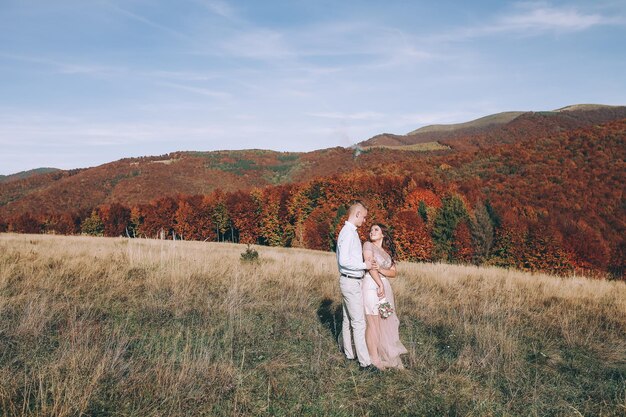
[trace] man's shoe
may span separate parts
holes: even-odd
[[[366,372],[376,374],[378,374],[382,372],[380,369],[375,366],[371,364],[369,365],[364,367],[360,367],[360,370]]]

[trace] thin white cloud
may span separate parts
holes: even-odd
[[[343,68],[373,68],[390,67],[410,63],[429,61],[440,58],[440,54],[426,49],[421,45],[418,37],[396,28],[378,25],[374,22],[347,22],[344,28],[339,24],[325,24],[311,27],[302,34],[296,33],[290,34],[285,37],[293,41],[292,49],[296,51],[299,56],[307,58],[316,57],[339,59],[339,62],[343,62]]]
[[[206,88],[196,87],[174,83],[166,82],[160,82],[157,84],[164,86],[170,87],[186,91],[205,96],[220,99],[227,99],[233,96],[229,93],[207,89]]]
[[[93,116],[69,117],[53,113],[25,113],[5,108],[0,108],[0,145],[9,152],[13,149],[40,145],[55,149],[80,148],[120,145],[149,145],[153,143],[170,143],[176,150],[206,141],[205,146],[209,144],[214,149],[229,139],[244,141],[248,141],[251,136],[291,136],[290,132],[285,131],[284,126],[274,123],[267,123],[259,116],[246,113],[229,113],[227,120],[216,117],[212,120],[199,115],[189,118],[178,119],[174,117],[168,120],[147,120],[127,122],[101,120]]]
[[[206,81],[214,79],[220,76],[220,74],[208,71],[204,72],[200,71],[172,71],[156,70],[145,72],[141,71],[137,74],[144,76],[154,78],[169,79],[183,81]]]
[[[523,31],[527,30],[540,31],[554,30],[557,31],[579,31],[587,29],[593,26],[610,24],[614,21],[612,19],[598,14],[590,14],[582,12],[574,8],[559,8],[542,5],[525,5],[519,13],[501,17],[492,28],[494,31]]]
[[[59,60],[33,56],[29,56],[12,54],[0,53],[0,58],[15,61],[40,65],[46,67],[51,67],[55,72],[63,74],[82,74],[98,76],[108,76],[121,75],[129,72],[126,68],[115,66],[81,63],[64,62]]]
[[[237,24],[235,30],[225,30],[217,40],[210,39],[200,46],[196,43],[195,49],[189,53],[193,55],[242,58],[262,61],[283,71],[305,72],[312,77],[322,76],[350,69],[381,69],[403,65],[435,60],[443,58],[441,52],[422,48],[417,36],[411,35],[396,28],[377,25],[374,21],[362,22],[341,21],[319,23],[301,27],[296,30],[261,27],[246,23]]]
[[[191,40],[191,37],[179,31],[153,21],[145,17],[135,13],[109,2],[104,3],[112,10],[116,11],[116,12],[132,19],[140,22],[164,32],[179,38],[187,40]]]
[[[193,124],[156,122],[152,123],[111,123],[76,121],[69,123],[52,119],[48,121],[40,120],[38,124],[27,123],[3,123],[0,127],[0,145],[10,148],[37,145],[58,149],[72,148],[78,146],[82,148],[88,148],[94,146],[102,146],[144,144],[148,145],[154,142],[173,140],[180,137],[186,140],[223,135],[228,132],[227,127],[208,124]],[[15,144],[14,137],[20,137],[20,142]]]
[[[309,112],[311,113],[306,113],[306,115],[319,118],[333,119],[346,120],[379,120],[385,117],[385,115],[381,113],[375,112],[362,112],[350,113],[328,112]]]
[[[516,4],[513,11],[498,17],[481,25],[463,28],[449,33],[433,36],[434,40],[443,41],[459,41],[474,38],[509,33],[525,36],[536,36],[551,32],[563,33],[584,31],[597,26],[623,24],[620,19],[596,13],[585,12],[575,7],[556,7],[543,2],[522,2]]]
[[[281,58],[295,57],[297,54],[291,47],[281,32],[275,30],[263,29],[249,29],[221,42],[221,48],[229,54],[239,57],[266,60]]]
[[[93,65],[67,64],[59,64],[59,72],[63,74],[79,74],[99,76],[117,76],[122,75],[128,72],[126,69],[120,67],[108,66]]]
[[[218,0],[203,0],[199,2],[202,4],[212,12],[222,17],[232,20],[237,20],[237,14],[234,8],[228,3],[224,1]]]
[[[159,82],[163,80],[192,82],[207,81],[215,79],[221,76],[218,72],[204,71],[182,71],[160,70],[152,70],[148,71],[112,65],[104,65],[93,63],[61,61],[62,60],[30,56],[0,53],[0,59],[3,59],[40,65],[44,67],[52,68],[54,72],[67,75],[86,75],[100,78],[105,77],[109,78],[114,77],[131,77],[143,79],[148,79]],[[225,97],[223,93],[215,92],[208,94],[208,90],[198,91],[200,94]],[[163,85],[168,85],[189,90],[190,87],[183,86],[176,84],[160,83]]]

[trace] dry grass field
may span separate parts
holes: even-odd
[[[345,361],[334,342],[341,317],[336,262],[333,254],[304,250],[260,247],[258,262],[241,262],[243,246],[231,244],[0,234],[0,411],[3,416],[171,416],[294,416],[299,415],[342,416],[442,416],[626,416],[626,284],[578,277],[562,278],[497,269],[437,264],[399,264],[399,277],[394,283],[403,341],[410,353],[404,358],[407,370],[364,375],[354,361]]]

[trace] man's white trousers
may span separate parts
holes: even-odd
[[[354,340],[354,345],[360,366],[364,367],[371,364],[370,358],[366,343],[365,334],[366,323],[360,279],[354,279],[341,276],[339,284],[342,296],[343,316],[342,328],[343,346],[345,355],[349,359],[354,359],[355,355],[352,343]]]

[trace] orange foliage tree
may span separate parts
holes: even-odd
[[[441,199],[432,191],[424,188],[416,188],[408,193],[404,202],[404,209],[417,211],[421,201],[428,207],[440,208],[442,205]]]
[[[130,221],[130,209],[118,203],[111,203],[113,204],[100,206],[98,210],[101,219],[104,227],[104,236],[115,237],[129,234],[128,228]]]
[[[178,208],[178,200],[173,197],[162,197],[149,204],[138,206],[141,222],[138,226],[139,234],[148,237],[155,237],[167,238],[173,235],[176,224],[176,212]]]
[[[405,210],[397,213],[391,224],[393,229],[397,252],[399,259],[413,261],[431,261],[434,247],[430,231],[427,225],[415,210]]]
[[[36,217],[29,213],[23,213],[8,219],[8,231],[18,233],[41,233],[42,229],[41,223],[39,221]]]
[[[258,198],[258,194],[248,193],[242,191],[238,191],[227,195],[226,201],[229,215],[236,232],[238,236],[237,240],[241,243],[251,244],[257,242],[260,236],[261,212],[260,202]]]
[[[333,244],[333,239],[337,237],[333,236],[334,231],[332,228],[333,213],[327,208],[323,207],[319,207],[314,210],[306,219],[303,223],[303,242],[305,247],[318,250],[330,250]]]
[[[526,232],[523,237],[521,244],[514,248],[515,257],[518,268],[526,270],[541,270],[556,273],[564,273],[573,269],[573,265],[569,255],[563,247],[561,235],[554,226],[554,225],[543,219],[529,221]]]
[[[175,214],[176,222],[175,229],[176,233],[184,239],[191,240],[214,240],[216,236],[215,229],[211,216],[211,208],[209,199],[199,195],[191,196],[181,197],[178,203],[178,207]]]
[[[287,229],[284,218],[281,218],[281,205],[285,200],[281,201],[282,191],[280,188],[267,187],[261,192],[256,191],[256,197],[260,207],[260,243],[272,246],[285,246],[287,241],[285,234],[285,229]]]
[[[560,228],[564,233],[563,248],[571,254],[571,258],[574,268],[583,272],[590,272],[596,270],[605,270],[610,260],[610,250],[606,242],[602,236],[598,231],[593,229],[582,219],[576,222],[568,221]]]
[[[81,217],[79,213],[71,212],[69,213],[54,213],[44,216],[43,227],[43,231],[46,233],[57,233],[67,235],[75,234],[80,232]]]
[[[451,256],[457,261],[464,263],[469,263],[473,260],[474,254],[474,249],[472,243],[472,239],[468,217],[459,222],[454,230],[453,236]]]

